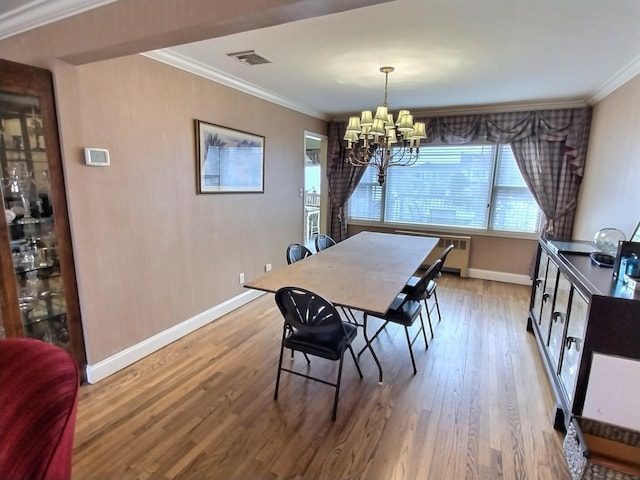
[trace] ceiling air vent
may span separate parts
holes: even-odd
[[[261,64],[270,63],[272,62],[256,53],[255,54],[255,50],[244,51],[231,53],[226,54],[229,56],[237,59],[237,60],[250,66]]]

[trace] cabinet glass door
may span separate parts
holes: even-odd
[[[559,271],[556,265],[552,261],[548,261],[548,266],[544,291],[542,299],[542,304],[539,323],[539,330],[542,342],[546,345],[548,345],[549,337],[549,332],[551,321],[551,317],[553,309],[557,279]]]
[[[553,312],[551,316],[552,321],[549,342],[549,352],[553,361],[553,365],[557,373],[560,365],[561,353],[564,347],[564,338],[567,319],[567,314],[569,306],[569,298],[571,290],[571,284],[565,275],[559,274],[555,300]]]
[[[584,334],[586,327],[588,312],[588,302],[574,287],[569,315],[566,338],[564,342],[564,352],[560,375],[570,406],[573,403],[577,374],[583,346]]]
[[[37,338],[69,349],[69,333],[67,323],[67,311],[58,255],[58,240],[56,235],[46,145],[39,101],[37,97],[0,91],[0,161],[2,176],[1,189],[14,278],[24,336]],[[5,278],[3,288],[8,288],[11,280]]]
[[[548,260],[548,255],[543,251],[541,251],[537,275],[534,285],[534,299],[532,309],[533,321],[539,325],[540,325],[543,295],[545,291]]]

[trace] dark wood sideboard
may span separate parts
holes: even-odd
[[[558,251],[544,239],[540,239],[535,266],[536,276],[532,288],[527,328],[535,336],[544,365],[556,398],[556,407],[553,426],[560,431],[567,428],[572,415],[582,416],[588,390],[608,389],[607,381],[602,382],[602,375],[590,382],[592,363],[595,355],[616,360],[640,360],[640,292],[628,289],[622,282],[613,278],[613,269],[600,267],[594,264],[588,254],[577,254]],[[634,364],[633,377],[628,379],[635,390],[640,383],[640,362],[628,362]],[[610,391],[611,398],[615,399],[616,391]]]

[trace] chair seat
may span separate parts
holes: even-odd
[[[331,360],[339,360],[346,349],[356,336],[357,332],[357,326],[343,321],[346,333],[346,337],[338,333],[324,334],[315,334],[305,333],[298,330],[292,331],[284,340],[284,346],[299,351]]]
[[[411,326],[414,322],[421,310],[421,303],[417,300],[409,300],[402,304],[405,299],[403,296],[398,296],[394,301],[385,315],[384,319],[391,322],[406,326]]]
[[[412,285],[413,276],[412,278],[403,289],[401,293],[405,294],[409,296],[415,300],[422,300],[429,299],[433,294],[438,284],[433,280],[429,280],[427,286],[423,292],[417,292],[415,288],[416,284],[414,282]],[[415,277],[419,282],[420,278],[419,277]]]

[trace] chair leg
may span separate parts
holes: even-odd
[[[427,314],[428,322],[430,329],[431,336],[432,340],[434,338],[434,334],[429,308],[426,297],[424,300],[425,309]]]
[[[284,345],[283,342],[281,345],[281,349],[279,359],[277,375],[276,382],[274,397],[274,400],[277,400],[278,397],[279,385],[281,374],[282,364],[284,352]],[[284,334],[283,336],[283,341],[284,339]],[[292,352],[293,354],[293,349]]]
[[[357,360],[354,352],[351,345],[350,344],[348,348],[350,352],[356,367],[359,374],[361,380],[363,377],[363,375],[360,368],[359,364]]]
[[[411,359],[413,367],[413,371],[414,375],[418,373],[416,368],[414,356],[412,348],[412,343],[411,341],[408,327],[404,327],[409,350]]]
[[[420,312],[419,316],[420,318],[421,328],[423,335],[423,336],[425,343],[425,350],[427,350],[429,345],[427,339],[425,326],[423,320],[422,312]],[[428,316],[428,311],[427,314]],[[430,324],[430,319],[429,322]]]
[[[332,420],[334,421],[336,420],[339,395],[340,385],[341,381],[341,377],[343,362],[344,355],[342,355],[340,359],[338,371],[338,376],[335,388],[337,388],[336,389],[333,408],[332,415]]]
[[[433,294],[434,298],[438,315],[438,320],[440,323],[441,319],[441,314],[439,306],[439,304],[437,296],[437,291],[435,290],[434,289]]]

